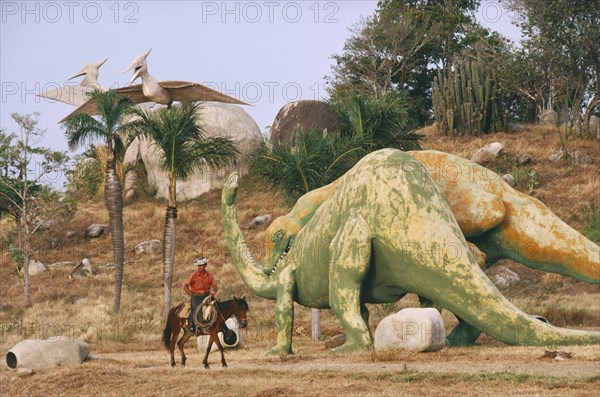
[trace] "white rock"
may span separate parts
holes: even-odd
[[[502,176],[502,178],[509,186],[514,187],[516,186],[516,182],[514,177],[510,174],[506,174]]]
[[[252,220],[250,222],[249,227],[251,228],[255,228],[268,223],[271,221],[271,216],[268,214],[264,214],[266,215],[261,215],[256,217]]]
[[[103,235],[108,227],[108,225],[106,224],[92,224],[86,228],[85,233],[84,231],[84,236],[86,239],[99,237]]]
[[[376,350],[406,349],[419,352],[426,351],[436,351],[442,349],[445,345],[446,340],[444,323],[439,311],[433,308],[407,308],[384,318],[379,324],[376,329],[374,339],[374,346]]]
[[[71,279],[75,276],[79,276],[83,277],[94,274],[93,273],[93,271],[91,262],[88,258],[84,258],[79,265],[74,268],[69,275],[69,279]]]
[[[494,142],[487,145],[480,149],[472,156],[471,161],[472,161],[478,164],[483,164],[487,162],[495,160],[498,156],[504,153],[505,149],[501,143],[498,142]]]
[[[33,260],[29,260],[28,272],[30,276],[32,276],[45,272],[48,270],[46,266],[41,262]]]
[[[6,362],[9,369],[24,368],[32,368],[33,370],[58,366],[79,364],[84,361],[89,354],[90,349],[88,344],[82,341],[64,336],[55,336],[50,338],[25,340],[20,342],[7,352],[6,357]]]
[[[157,255],[161,253],[162,249],[161,242],[160,240],[155,239],[153,240],[149,240],[138,243],[134,248],[134,251],[136,255],[144,253],[153,255]]]
[[[539,116],[540,122],[540,124],[545,125],[557,125],[558,115],[554,110],[548,109],[543,111],[542,112]]]
[[[517,273],[503,266],[499,266],[491,268],[486,272],[494,284],[499,287],[504,288],[512,285],[521,280]]]

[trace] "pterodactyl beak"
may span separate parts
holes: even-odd
[[[139,77],[144,66],[146,66],[146,58],[150,53],[152,49],[150,48],[147,52],[137,57],[129,66],[123,73],[126,73],[130,71],[130,70],[134,70],[134,73],[129,83],[130,85],[134,81]]]
[[[82,69],[73,76],[67,80],[71,80],[78,77],[86,75],[91,70],[89,69],[94,69],[97,71],[108,59],[109,58],[105,58],[104,60],[97,63],[85,65]]]

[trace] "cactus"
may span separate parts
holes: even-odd
[[[506,128],[506,117],[500,110],[499,95],[492,70],[476,60],[469,60],[456,63],[453,68],[440,69],[433,81],[432,90],[433,109],[439,131],[445,135],[478,135],[495,132]]]

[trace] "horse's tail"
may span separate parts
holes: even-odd
[[[178,307],[173,307],[175,308],[171,308],[168,314],[165,327],[163,331],[163,335],[162,340],[164,347],[168,350],[172,349],[171,348],[172,324],[172,318],[176,319],[175,312],[176,311]]]

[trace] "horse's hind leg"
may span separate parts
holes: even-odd
[[[175,348],[178,337],[179,337],[180,327],[174,326],[173,327],[173,331],[171,337],[170,345],[169,347],[171,358],[171,366],[174,367],[176,366],[174,355]]]
[[[185,343],[189,340],[192,335],[190,332],[184,329],[184,333],[182,337],[177,344],[181,354],[182,366],[185,367],[187,358],[184,352],[184,347]]]
[[[203,362],[204,366],[205,369],[209,369],[208,358],[209,354],[211,350],[214,339],[214,335],[212,334],[211,334],[208,341],[207,348]]]

